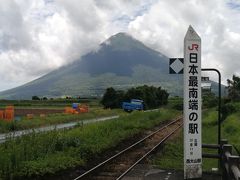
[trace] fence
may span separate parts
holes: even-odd
[[[228,144],[224,144],[222,147],[222,154],[221,163],[223,171],[223,179],[226,180],[240,180],[240,157],[238,156],[232,155],[232,152],[233,146]]]
[[[216,144],[203,144],[202,148],[215,149],[219,150],[218,151],[218,154],[203,154],[203,158],[215,158],[220,160],[220,166],[222,170],[222,174],[223,180],[240,180],[240,157],[235,155],[234,156],[232,152],[233,146],[227,143],[229,142],[226,140],[221,140],[220,145]]]

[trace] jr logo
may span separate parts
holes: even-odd
[[[190,47],[188,46],[189,51],[190,50],[194,50],[194,48],[197,52],[198,50],[198,44],[192,44],[192,47]]]

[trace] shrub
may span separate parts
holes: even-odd
[[[237,111],[237,110],[236,106],[232,103],[228,103],[224,105],[223,105],[221,109],[222,113],[222,121],[224,121],[227,117],[228,116],[233,113]]]
[[[169,101],[168,106],[169,108],[181,111],[183,110],[183,98],[175,97],[174,98],[170,98]]]
[[[217,106],[218,102],[218,97],[216,97],[214,93],[210,92],[206,91],[208,92],[203,92],[202,96],[203,98],[202,97],[203,101],[203,105],[205,108],[209,108]]]
[[[32,100],[39,100],[41,99],[37,96],[32,96]]]

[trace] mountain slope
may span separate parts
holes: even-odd
[[[80,60],[79,63],[81,72],[86,72],[92,75],[97,75],[102,74],[107,72],[109,73],[113,73],[117,75],[121,75],[126,76],[132,75],[133,71],[132,67],[139,65],[142,65],[155,68],[159,68],[166,73],[167,69],[165,68],[167,65],[167,57],[160,54],[160,53],[153,50],[147,47],[127,34],[121,33],[113,36],[108,40],[104,43],[101,44],[100,49],[97,53],[90,53],[83,57],[81,62]]]
[[[168,58],[162,54],[149,48],[139,41],[124,33],[118,33],[101,44],[98,51],[87,54],[80,59],[71,64],[60,68],[47,74],[40,78],[19,87],[9,90],[0,93],[0,98],[15,99],[30,99],[33,95],[44,96],[81,95],[98,95],[102,94],[106,87],[112,86],[118,89],[125,89],[134,86],[144,84],[162,86],[168,89],[173,93],[179,95],[181,92],[182,76],[178,75],[168,75]]]

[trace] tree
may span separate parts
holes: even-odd
[[[169,92],[168,94],[166,90],[162,90],[161,87],[158,87],[156,95],[158,100],[158,105],[157,103],[158,107],[160,105],[166,105],[168,102]]]
[[[126,92],[126,99],[128,99],[129,100],[134,98],[141,99],[144,101],[145,108],[147,109],[161,107],[159,106],[167,104],[169,95],[166,90],[161,89],[161,87],[156,88],[158,87],[143,85],[145,86],[139,86],[135,88],[132,88]]]
[[[233,101],[239,101],[240,99],[240,77],[239,77],[235,75],[233,75],[232,80],[228,79],[227,78],[228,90],[228,97]]]
[[[101,101],[101,104],[103,104],[104,108],[120,108],[121,106],[121,104],[123,100],[124,92],[122,91],[116,91],[114,88],[110,87],[111,88],[107,88],[105,94],[104,93],[103,97]]]
[[[218,102],[218,99],[214,93],[210,91],[202,91],[202,98],[203,106],[207,108],[209,108],[217,106]]]
[[[42,100],[48,100],[48,98],[47,97],[43,97]]]
[[[39,100],[41,99],[37,96],[32,96],[32,100]]]
[[[147,109],[156,108],[161,106],[167,104],[169,95],[166,90],[161,89],[161,87],[155,88],[157,87],[144,85],[145,86],[137,86],[139,87],[129,89],[125,94],[124,91],[117,91],[113,88],[107,88],[105,93],[101,101],[102,105],[103,103],[104,108],[120,108],[123,101],[128,101],[128,102],[132,99],[140,99],[144,101],[144,108]]]

